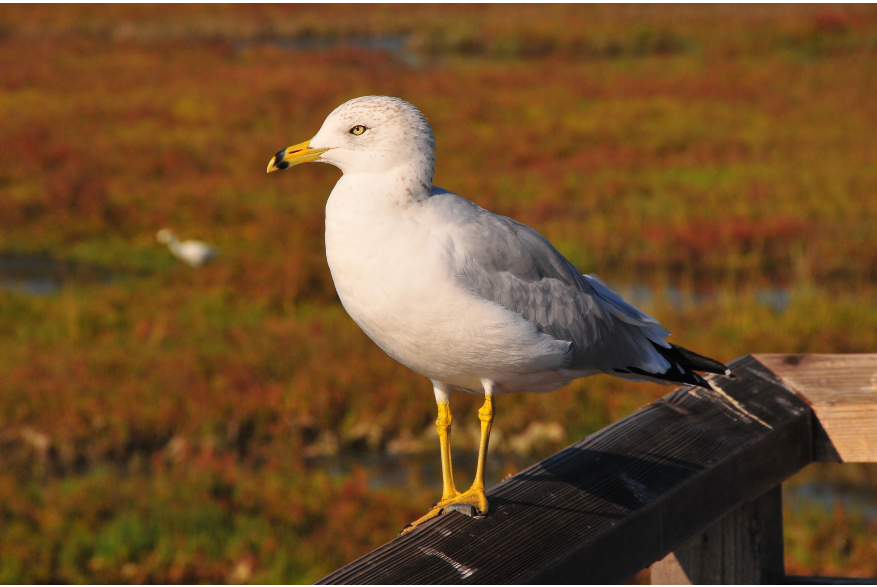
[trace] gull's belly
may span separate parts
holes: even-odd
[[[482,376],[498,380],[562,366],[561,345],[552,346],[538,330],[518,316],[469,292],[457,282],[452,263],[430,229],[423,224],[407,219],[380,217],[368,221],[350,214],[330,214],[327,206],[326,239],[327,258],[336,288],[343,305],[352,318],[375,343],[392,357],[418,373],[446,383],[479,389]]]

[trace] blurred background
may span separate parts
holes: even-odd
[[[434,398],[428,381],[388,359],[357,327],[339,304],[324,257],[324,203],[341,172],[321,164],[266,176],[267,161],[280,149],[314,136],[327,114],[347,99],[370,94],[396,95],[413,103],[430,119],[439,145],[436,184],[537,228],[584,272],[595,273],[674,332],[673,341],[724,361],[753,352],[873,353],[877,346],[877,12],[873,6],[180,6],[1,6],[0,17],[0,582],[310,582],[391,539],[441,494]],[[784,485],[786,564],[790,574],[877,576],[877,468],[872,465],[812,465]],[[488,481],[496,482],[671,391],[601,376],[579,381],[553,394],[502,396],[491,442]],[[477,439],[477,398],[454,397],[457,485],[470,484]],[[200,269],[186,266],[155,238],[161,227],[214,246],[218,258]]]

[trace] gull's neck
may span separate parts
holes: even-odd
[[[432,195],[431,177],[419,172],[412,166],[402,165],[388,172],[376,173],[345,173],[337,183],[329,199],[341,200],[338,204],[370,207],[380,207],[387,206],[404,208],[424,201]]]
[[[177,235],[171,235],[168,239],[167,243],[166,243],[169,249],[176,254],[181,250],[181,246],[180,242],[176,236]]]

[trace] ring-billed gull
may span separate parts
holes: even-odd
[[[550,392],[577,378],[603,373],[626,379],[710,386],[696,371],[731,375],[725,365],[663,340],[670,334],[653,318],[624,301],[595,276],[582,274],[536,231],[516,221],[492,213],[455,194],[433,186],[436,141],[425,117],[412,105],[398,98],[371,96],[353,99],[335,109],[312,139],[277,152],[268,165],[268,172],[311,161],[333,164],[343,172],[326,204],[326,255],[341,304],[366,334],[391,357],[432,381],[438,409],[437,429],[440,441],[443,482],[442,498],[427,514],[407,527],[405,532],[451,507],[474,507],[481,516],[488,511],[484,482],[484,466],[494,414],[493,395],[516,391]],[[481,436],[475,479],[471,488],[461,494],[454,485],[449,438],[451,430],[450,395],[454,389],[486,396],[479,413]]]
[[[190,240],[180,242],[174,233],[169,229],[160,229],[155,238],[159,243],[167,245],[172,254],[184,262],[193,267],[200,267],[212,260],[216,257],[215,249],[209,245],[200,241]]]

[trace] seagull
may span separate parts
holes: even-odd
[[[494,415],[494,395],[519,391],[550,392],[576,379],[602,373],[629,380],[687,384],[710,389],[710,383],[695,371],[733,376],[725,365],[664,340],[670,333],[653,318],[623,300],[595,275],[583,275],[538,232],[512,219],[491,213],[459,195],[433,185],[436,141],[425,116],[412,104],[394,97],[368,96],[347,101],[333,111],[313,138],[279,151],[268,164],[268,173],[308,162],[329,163],[343,172],[327,200],[325,227],[326,255],[336,289],[344,308],[370,339],[395,360],[431,380],[437,405],[443,486],[441,499],[428,513],[402,530],[404,534],[449,509],[485,515],[489,506],[484,487],[484,467]],[[453,480],[450,440],[452,421],[449,397],[456,390],[485,396],[478,414],[481,432],[475,478],[470,490],[458,491]]]
[[[216,252],[214,248],[200,241],[190,240],[180,242],[174,233],[169,229],[160,229],[156,236],[157,241],[162,244],[166,244],[173,255],[189,265],[193,267],[199,267],[204,265],[216,257]]]

